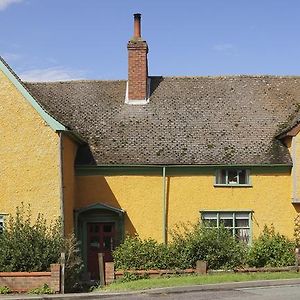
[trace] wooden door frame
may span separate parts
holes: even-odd
[[[124,237],[124,222],[125,212],[124,210],[99,203],[94,204],[74,211],[74,217],[75,225],[74,223],[75,233],[77,238],[80,242],[80,246],[81,254],[83,260],[84,266],[84,271],[87,272],[87,223],[114,223],[116,235],[116,239],[115,244],[118,245],[123,241]]]

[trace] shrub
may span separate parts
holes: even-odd
[[[266,225],[261,235],[254,241],[252,246],[249,251],[248,256],[248,262],[249,266],[258,267],[262,267],[266,266],[273,267],[289,266],[293,265],[295,260],[294,251],[295,247],[295,243],[284,236],[275,231],[273,226],[269,228]]]
[[[64,242],[63,251],[65,254],[65,289],[67,292],[71,292],[76,291],[81,289],[80,284],[79,285],[81,275],[83,268],[83,263],[80,254],[78,243],[74,235],[72,235],[67,238],[66,238]]]
[[[36,288],[32,289],[29,291],[27,292],[30,294],[54,294],[54,291],[46,284],[43,285],[43,286]]]
[[[61,232],[61,227],[60,222],[56,222],[50,226],[46,226],[46,221],[42,215],[38,215],[37,219],[33,223],[32,220],[30,206],[25,214],[24,206],[17,208],[16,215],[10,217],[4,231],[0,237],[0,270],[9,272],[18,271],[46,271],[49,267],[51,263],[56,263],[63,244],[63,238]]]
[[[145,269],[143,270],[154,269],[163,269],[169,267],[168,259],[169,257],[169,253],[168,246],[159,243],[152,239],[141,240],[138,236],[131,237],[127,236],[124,241],[113,253],[114,260],[116,268],[126,270],[132,269],[138,270]]]
[[[0,294],[7,294],[11,293],[11,291],[9,287],[5,286],[0,286]]]
[[[78,282],[82,267],[82,263],[77,242],[74,236],[66,238],[63,237],[61,222],[58,220],[51,225],[47,225],[46,220],[43,215],[39,215],[33,222],[30,207],[25,211],[23,204],[21,207],[17,207],[15,216],[10,217],[4,231],[0,236],[0,271],[4,272],[25,271],[31,272],[36,271],[45,271],[49,270],[50,264],[59,262],[61,252],[66,252],[65,273],[66,291],[72,291]]]
[[[200,224],[195,224],[197,225],[190,224],[190,226],[184,225],[182,226],[183,230],[179,230],[179,228],[172,232],[173,242],[173,246],[176,250],[175,251],[181,258],[181,268],[195,267],[197,259],[207,261],[209,269],[218,269],[223,268],[228,269],[236,267],[243,264],[246,253],[246,245],[234,238],[230,232],[225,227],[215,228],[207,228]]]
[[[241,264],[245,255],[245,245],[235,240],[226,229],[222,228],[218,229],[214,228],[205,228],[200,225],[193,225],[191,226],[183,226],[172,232],[173,242],[169,245],[165,245],[157,242],[151,239],[141,240],[138,236],[126,238],[123,244],[116,248],[113,254],[115,265],[117,269],[122,269],[127,270],[134,269],[138,270],[157,269],[183,269],[195,267],[197,260],[206,260],[209,267],[214,269],[219,268],[232,268]]]

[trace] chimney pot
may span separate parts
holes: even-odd
[[[126,103],[137,104],[141,103],[142,104],[147,103],[148,95],[148,62],[147,58],[148,48],[147,42],[141,38],[141,14],[134,14],[134,35],[128,43],[127,45],[128,53],[128,85],[127,90]]]
[[[137,39],[141,38],[141,15],[140,13],[136,13],[135,15],[134,13],[134,38],[138,38]]]

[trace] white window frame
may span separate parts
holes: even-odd
[[[250,170],[249,169],[241,168],[221,168],[216,171],[215,178],[214,186],[231,187],[250,187],[252,186],[250,174]],[[236,171],[237,173],[237,182],[229,182],[228,177],[228,172],[231,171]],[[246,183],[244,184],[239,183],[239,177],[238,172],[240,172],[241,171],[245,171],[245,173]],[[225,177],[226,175],[225,183],[219,183],[220,180],[222,175],[222,171],[225,171],[226,173]]]
[[[237,236],[236,232],[241,229],[245,229],[249,231],[249,237],[247,243],[247,244],[251,244],[252,242],[252,217],[253,211],[249,210],[244,211],[244,210],[240,211],[240,210],[235,211],[231,210],[232,211],[220,210],[203,210],[205,211],[200,211],[201,217],[201,221],[208,220],[216,220],[216,226],[208,226],[211,227],[219,228],[221,224],[221,220],[226,218],[222,217],[225,215],[230,216],[225,219],[232,219],[232,226],[223,226],[228,229],[232,230],[232,233],[235,238]],[[248,226],[236,226],[236,220],[241,219],[246,219],[244,215],[248,215],[247,220],[248,218]],[[207,216],[205,219],[205,215]]]

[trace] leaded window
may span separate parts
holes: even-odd
[[[214,227],[218,228],[222,226],[229,230],[233,236],[242,241],[249,244],[251,240],[251,218],[252,212],[245,212],[237,211],[233,212],[221,211],[203,211],[201,214],[202,221],[203,221],[205,226],[210,227]]]

